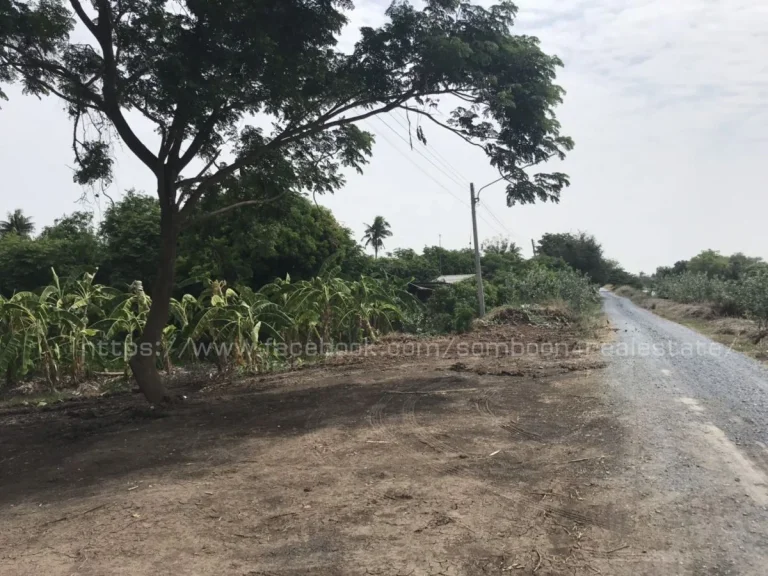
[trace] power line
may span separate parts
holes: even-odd
[[[403,156],[418,169],[455,199],[467,207],[469,207],[468,203],[457,196],[448,188],[442,183],[436,179],[427,171],[409,156],[398,148],[392,141],[383,134],[378,133],[373,127],[371,127],[372,131],[391,145],[397,152]]]
[[[466,178],[451,165],[449,161],[442,156],[437,150],[430,148],[425,145],[424,150],[431,155],[443,166],[459,178],[465,181],[468,186],[469,180]],[[391,110],[390,115],[402,128],[409,131],[411,129],[401,122],[399,118]],[[406,121],[411,122],[406,116]]]
[[[433,149],[425,148],[425,151],[432,154],[434,158],[459,178],[465,181],[467,185],[471,182],[460,173],[437,151]],[[484,206],[488,214],[501,228],[503,233],[521,239],[521,237],[511,232],[506,226],[491,210]],[[399,117],[394,114],[394,110],[389,113],[390,115],[399,126],[406,130],[411,130],[401,121],[402,117],[402,112]],[[480,214],[480,218],[487,223],[489,222]],[[398,134],[406,143],[410,143]],[[495,228],[493,224],[491,228]]]
[[[522,241],[526,241],[523,237],[515,233],[508,229],[504,223],[491,211],[491,209],[481,203],[478,204],[484,208],[491,217],[501,226],[508,236],[511,236]]]
[[[451,190],[438,180],[411,157],[397,147],[394,142],[371,127],[374,133],[384,139],[388,144],[394,148],[397,153],[403,156],[421,172],[434,182],[454,198],[470,209],[470,204],[455,195]],[[496,233],[503,234],[506,229],[503,223],[500,229],[482,215],[478,214],[481,220],[487,224]],[[415,149],[413,150],[440,171],[443,175],[448,177],[456,184],[463,187],[463,184],[452,178],[437,166],[428,158]],[[396,130],[381,118],[379,116],[375,116],[400,139],[410,146],[410,143]]]
[[[446,177],[451,180],[459,186],[463,186],[463,184],[451,175],[416,148],[411,149],[425,159],[434,167],[439,171]],[[389,124],[385,120],[379,116],[374,116],[379,120],[389,129],[394,133],[410,147],[410,142],[398,132]]]

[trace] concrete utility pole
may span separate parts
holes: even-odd
[[[471,210],[474,242],[475,264],[479,317],[482,318],[485,314],[485,306],[480,255],[480,249],[478,240],[478,236],[476,212],[476,204],[479,200],[475,198],[475,192],[474,183],[470,183],[471,203]]]
[[[535,242],[534,239],[531,239],[531,243],[533,251],[533,256],[535,257],[537,253],[536,248]]]
[[[442,236],[443,235],[439,234],[439,249],[440,247],[439,254],[439,275],[442,275]]]

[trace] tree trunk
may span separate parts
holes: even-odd
[[[162,334],[170,316],[170,301],[174,284],[174,273],[177,256],[177,244],[179,227],[178,214],[175,208],[164,205],[161,196],[161,248],[158,272],[151,293],[152,301],[144,330],[139,340],[138,349],[130,361],[130,366],[140,389],[150,403],[157,404],[169,398],[157,367],[158,358],[162,351]]]

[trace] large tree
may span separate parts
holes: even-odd
[[[21,81],[27,93],[61,97],[73,122],[72,145],[77,163],[76,182],[87,183],[111,178],[110,144],[114,134],[154,174],[161,212],[158,271],[151,310],[141,340],[141,350],[156,349],[168,317],[179,231],[194,219],[221,214],[226,208],[200,215],[199,201],[237,171],[263,175],[266,189],[277,173],[281,186],[321,193],[333,191],[343,183],[340,167],[361,168],[371,150],[372,137],[355,123],[398,108],[420,115],[482,149],[507,181],[507,203],[557,200],[568,179],[563,173],[529,175],[525,169],[571,150],[573,141],[561,135],[554,111],[564,92],[554,82],[559,60],[542,52],[535,37],[510,33],[517,10],[509,0],[487,9],[459,0],[427,0],[422,11],[398,0],[387,10],[389,21],[380,28],[364,28],[351,54],[336,49],[336,38],[347,21],[343,11],[353,9],[351,0],[91,0],[85,6],[80,0],[0,0],[0,81]],[[130,363],[139,385],[149,400],[156,403],[166,397],[154,355],[136,355]],[[436,98],[449,94],[457,105],[446,122],[434,116]],[[156,138],[142,138],[138,121],[154,125]]]
[[[371,224],[365,224],[366,228],[362,240],[365,246],[371,246],[374,251],[374,258],[378,258],[378,251],[384,247],[384,239],[391,237],[392,235],[389,222],[382,216],[376,216]]]
[[[536,250],[537,255],[562,260],[571,267],[586,274],[596,283],[603,284],[607,283],[607,263],[603,256],[602,247],[594,236],[581,232],[577,234],[565,233],[548,233],[543,235]]]

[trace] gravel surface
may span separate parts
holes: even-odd
[[[605,311],[616,331],[616,339],[603,352],[609,362],[607,375],[614,406],[632,437],[624,477],[626,493],[634,496],[627,506],[634,509],[638,539],[644,539],[648,549],[647,574],[709,574],[768,575],[768,371],[764,366],[685,327],[675,324],[608,292],[603,292]]]

